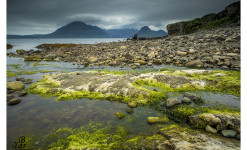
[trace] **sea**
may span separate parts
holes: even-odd
[[[123,41],[127,39],[125,38],[39,38],[35,39],[7,39],[7,44],[10,44],[14,46],[12,49],[8,49],[7,52],[15,52],[17,49],[32,50],[30,49],[37,50],[36,46],[46,43],[47,44],[64,43],[83,44],[90,44],[103,43],[114,42]]]

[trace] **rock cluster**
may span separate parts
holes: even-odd
[[[28,84],[32,83],[32,79],[16,78],[16,81],[11,81],[7,82],[7,105],[11,106],[19,104],[21,101],[21,99],[17,98],[16,99],[14,95],[17,94],[19,98],[20,97],[23,97],[27,95],[27,93],[24,89],[25,87],[24,83],[27,84]]]
[[[24,57],[25,60],[34,61],[44,60],[51,61],[61,61],[72,62],[77,65],[90,66],[119,66],[123,67],[128,65],[134,69],[142,65],[150,65],[171,64],[179,66],[209,68],[218,68],[240,70],[240,29],[239,25],[234,27],[226,27],[200,31],[192,34],[179,36],[169,36],[162,39],[142,40],[129,41],[93,44],[81,44],[71,47],[62,47],[46,44],[48,46],[43,46],[43,50],[35,50],[25,51],[18,54],[11,53],[7,53],[8,56],[13,56]]]
[[[240,117],[231,115],[221,114],[217,114],[206,113],[202,114],[189,117],[190,123],[194,125],[199,128],[205,128],[206,131],[212,133],[214,133],[221,132],[223,136],[232,138],[234,137],[238,139],[240,138]]]

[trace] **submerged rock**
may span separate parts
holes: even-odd
[[[19,98],[20,97],[23,97],[27,95],[27,92],[26,91],[22,91],[18,93]]]
[[[12,99],[8,101],[7,104],[7,105],[11,106],[19,104],[21,101],[20,99]]]
[[[127,116],[125,114],[120,112],[116,112],[115,114],[118,119],[122,119]]]
[[[184,93],[183,98],[187,98],[194,102],[197,103],[203,102],[203,100],[202,100],[200,95],[195,95],[191,93],[187,92],[185,92],[185,95]],[[185,100],[189,101],[187,99]]]
[[[133,109],[128,107],[128,108],[125,109],[125,111],[129,114],[131,114],[133,111]]]
[[[170,120],[166,117],[148,117],[147,120],[147,122],[151,124],[160,123],[168,123],[169,121]]]

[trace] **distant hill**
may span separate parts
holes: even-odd
[[[148,38],[161,37],[167,36],[167,33],[165,31],[161,30],[155,31],[151,30],[148,26],[145,26],[141,28],[137,33],[137,34],[139,38],[144,37]]]
[[[44,34],[24,35],[7,35],[7,38],[131,38],[137,33],[139,38],[140,37],[148,37],[146,38],[161,37],[166,36],[167,34],[164,30],[154,31],[145,26],[138,31],[137,29],[113,29],[105,30],[100,28],[96,26],[88,25],[80,21],[75,21],[59,28],[55,31],[49,34]]]
[[[120,38],[131,38],[139,31],[136,29],[108,29],[110,30],[105,30],[111,37]]]
[[[108,33],[107,33],[102,29],[96,26],[88,25],[80,21],[75,21],[58,29],[54,32],[48,35],[50,37],[55,38],[59,37],[60,38],[96,38],[109,37]]]

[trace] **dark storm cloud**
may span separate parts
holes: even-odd
[[[216,13],[224,9],[229,4],[237,0],[151,0],[153,1],[147,0],[7,0],[7,34],[24,34],[45,33],[49,33],[62,26],[70,22],[79,20],[89,24],[95,25],[105,29],[116,28],[139,28],[145,25],[147,25],[154,29],[166,29],[166,25],[173,22],[192,19],[196,17],[200,17],[209,13]]]

